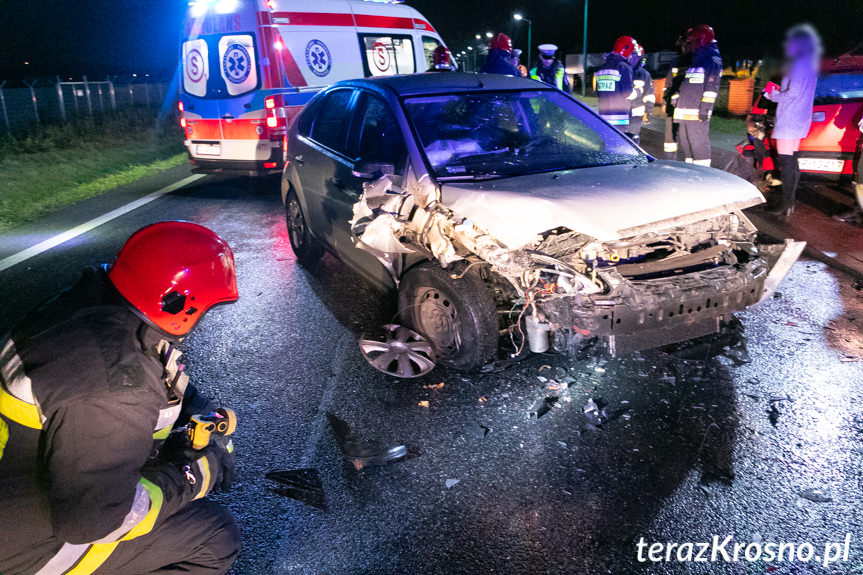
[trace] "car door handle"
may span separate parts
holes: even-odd
[[[304,158],[302,154],[294,156],[294,160],[297,164],[301,166],[304,165]]]
[[[222,119],[230,120],[234,119],[234,116],[229,113],[225,113],[227,114],[222,115]]]

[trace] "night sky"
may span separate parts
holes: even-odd
[[[170,76],[176,61],[179,26],[187,3],[183,1],[137,0],[108,2],[104,0],[50,0],[44,3],[4,1],[0,13],[0,80],[52,75],[101,77],[108,74]],[[615,38],[625,33],[635,36],[649,51],[672,47],[680,32],[694,23],[709,23],[716,29],[720,48],[727,58],[758,58],[778,46],[784,30],[793,23],[810,20],[822,33],[828,53],[842,53],[863,40],[863,0],[834,0],[818,2],[810,0],[714,0],[692,1],[590,0],[589,50],[595,52],[609,50]],[[423,12],[452,47],[461,50],[479,33],[502,30],[514,36],[517,47],[525,48],[528,25],[515,22],[511,15],[517,10],[533,20],[533,43],[554,42],[567,51],[581,51],[583,0],[411,0],[407,2]]]

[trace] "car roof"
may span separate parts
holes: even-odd
[[[399,96],[406,96],[425,95],[466,91],[474,92],[481,91],[552,89],[546,84],[525,78],[491,74],[466,73],[452,72],[429,72],[416,74],[389,76],[339,82],[333,86],[370,86],[379,88],[387,88]]]

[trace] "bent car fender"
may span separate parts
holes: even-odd
[[[769,267],[769,271],[764,283],[762,296],[755,305],[760,304],[771,297],[790,270],[793,265],[799,258],[806,246],[806,242],[787,239],[783,244],[764,245],[760,246],[760,250],[764,255]]]

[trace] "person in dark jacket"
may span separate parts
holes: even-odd
[[[799,150],[801,140],[807,136],[811,127],[815,91],[821,54],[821,41],[815,29],[808,25],[798,25],[788,31],[785,46],[787,62],[787,71],[784,75],[779,90],[764,93],[766,98],[777,104],[775,124],[772,135],[775,142],[782,183],[782,198],[778,205],[774,206],[770,211],[777,214],[789,214],[793,211],[800,174],[797,154]]]
[[[570,92],[570,83],[565,71],[564,65],[555,57],[559,47],[553,44],[543,44],[538,47],[538,65],[530,70],[529,74],[530,78],[537,80],[556,87],[560,91]]]
[[[692,54],[692,59],[679,88],[679,94],[674,112],[674,122],[679,124],[679,138],[686,162],[707,166],[711,165],[711,143],[709,137],[710,120],[719,89],[722,70],[722,61],[716,43],[714,30],[708,25],[698,25],[688,30],[684,41],[688,51]]]
[[[637,45],[636,49],[630,57],[630,63],[633,69],[633,85],[637,95],[631,104],[631,114],[628,132],[634,141],[640,142],[640,132],[643,124],[649,123],[649,115],[653,110],[655,103],[655,94],[652,76],[645,68],[646,58],[643,46]]]
[[[229,511],[203,498],[213,489],[228,489],[233,472],[233,445],[222,437],[201,451],[193,451],[173,431],[186,424],[194,413],[209,413],[214,406],[195,389],[184,372],[176,345],[212,306],[237,300],[234,260],[229,246],[208,228],[185,222],[164,222],[145,227],[130,237],[112,265],[86,270],[78,282],[31,312],[0,345],[0,571],[5,575],[109,574],[114,575],[157,573],[223,574],[231,567],[239,548],[239,532]]]
[[[632,102],[638,97],[634,88],[632,70],[628,60],[632,55],[637,45],[635,39],[629,36],[620,37],[615,43],[613,51],[608,54],[602,68],[596,72],[594,78],[599,101],[599,115],[608,122],[623,132],[628,132],[631,113]]]
[[[489,50],[486,61],[481,70],[482,73],[507,75],[510,76],[521,76],[513,61],[512,54],[512,41],[510,37],[502,33],[498,33],[492,39],[489,46]]]

